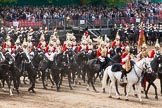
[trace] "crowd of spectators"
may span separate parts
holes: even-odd
[[[135,19],[138,17],[145,19],[145,20],[153,23],[155,21],[162,19],[162,12],[160,11],[162,7],[160,3],[153,3],[145,2],[141,2],[137,4],[136,2],[131,2],[133,3],[128,3],[126,7],[121,8],[117,8],[115,7],[111,8],[107,6],[65,6],[61,7],[51,6],[26,6],[10,6],[12,7],[6,6],[1,6],[0,9],[0,18],[6,21],[25,20],[29,20],[33,22],[42,20],[45,24],[47,19],[56,19],[60,21],[67,20],[65,21],[75,20],[79,20],[84,19],[82,20],[87,20],[91,19],[93,21],[97,19],[116,19],[118,18]]]

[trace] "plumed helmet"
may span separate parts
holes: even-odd
[[[160,44],[158,42],[158,38],[156,41],[155,48],[160,48]]]
[[[41,34],[40,40],[45,40],[44,34]]]
[[[19,36],[15,42],[16,44],[20,43],[20,39]]]
[[[126,51],[130,51],[130,47],[128,46],[126,46],[125,49]]]
[[[117,31],[116,38],[116,39],[120,39],[119,33]]]
[[[7,35],[6,40],[10,40],[11,39],[9,35]]]
[[[147,48],[147,46],[145,42],[142,46],[142,48]]]

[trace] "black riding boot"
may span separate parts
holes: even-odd
[[[126,70],[124,68],[120,71],[122,72],[121,78],[121,82],[123,82],[123,77],[125,76],[126,78]]]

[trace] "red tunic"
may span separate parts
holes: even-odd
[[[149,56],[149,58],[154,58],[155,52],[155,50],[152,50]]]
[[[121,59],[123,59],[129,54],[125,52],[121,55]],[[122,61],[121,62],[120,64],[123,65],[126,63]]]
[[[116,45],[116,41],[113,41],[111,45],[111,46],[113,49]],[[122,43],[120,41],[119,46],[122,47]]]
[[[82,50],[82,46],[80,46],[82,45],[78,46],[77,52],[80,52]],[[88,47],[87,44],[85,50],[88,51]]]
[[[45,49],[45,53],[48,53],[49,51],[49,46],[47,45]],[[57,51],[56,50],[56,47],[53,47],[53,52]]]
[[[40,48],[41,50],[42,42],[39,42],[37,46],[37,48]],[[47,44],[44,46],[47,47]]]

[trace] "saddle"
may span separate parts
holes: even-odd
[[[116,63],[112,65],[111,71],[113,72],[117,72],[122,70],[122,65],[120,63]]]
[[[122,71],[123,68],[121,64],[120,63],[116,63],[112,65],[111,71],[114,72]],[[128,71],[126,68],[126,73],[129,73],[132,69],[135,63],[135,62],[131,60],[130,62],[130,66]]]

